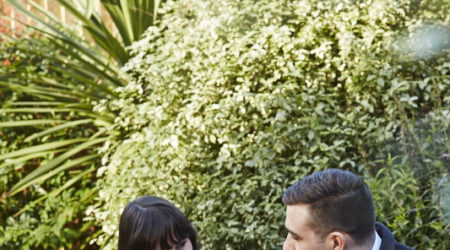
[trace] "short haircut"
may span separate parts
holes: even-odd
[[[194,250],[197,250],[197,236],[196,232],[191,224],[178,208],[168,201],[158,197],[152,196],[143,196],[129,203],[125,208],[120,218],[119,231],[119,237],[118,250],[152,250],[159,246],[162,250],[166,249],[170,249],[170,245],[175,245],[184,239],[189,238],[192,244]]]
[[[369,188],[365,182],[363,177],[359,177],[348,171],[336,169],[329,169],[323,171],[314,173],[302,179],[287,189],[282,197],[282,201],[284,205],[309,205],[309,211],[311,218],[309,225],[313,231],[324,239],[328,234],[334,231],[340,231],[349,234],[357,244],[362,244],[374,234],[375,226],[375,212],[373,198]]]

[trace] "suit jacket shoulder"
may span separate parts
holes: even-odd
[[[385,226],[382,224],[377,222],[375,226],[376,230],[382,241],[381,242],[380,250],[413,250],[413,249],[407,246],[401,244],[396,241],[393,235],[389,229]]]

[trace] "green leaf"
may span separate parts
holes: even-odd
[[[44,151],[52,150],[69,145],[90,140],[86,138],[80,138],[78,139],[71,139],[53,142],[33,146],[15,151],[1,155],[0,156],[0,160],[2,160],[10,158],[21,157],[25,155]]]
[[[49,161],[33,171],[22,179],[9,190],[9,197],[21,191],[33,183],[33,180],[44,175],[53,168],[71,157],[76,154],[90,147],[90,146],[98,144],[104,142],[107,138],[99,138],[95,139],[92,139],[80,144],[75,146],[56,158]]]
[[[15,165],[21,163],[23,163],[31,159],[37,159],[41,158],[46,157],[51,154],[56,154],[62,151],[66,151],[64,149],[60,149],[58,150],[54,150],[46,151],[30,154],[25,155],[21,157],[15,158],[11,160],[8,160],[1,164],[0,165],[0,175],[5,174],[11,169],[5,167],[8,167],[6,166]]]
[[[16,187],[18,191],[17,192],[22,190],[30,186],[31,185],[42,182],[48,179],[53,176],[58,174],[66,170],[76,166],[77,167],[84,166],[87,164],[91,163],[90,160],[100,157],[96,154],[90,154],[92,155],[82,156],[84,157],[79,157],[73,160],[68,160],[68,161],[57,168],[51,170],[46,172],[38,177],[35,178],[23,183],[23,185],[21,186]],[[10,194],[12,195],[16,194],[14,192]],[[47,167],[46,166],[45,163],[43,166]],[[14,190],[14,187],[11,189]],[[32,173],[30,175],[34,173],[32,171]]]
[[[65,123],[45,130],[31,135],[24,139],[25,142],[28,142],[40,137],[42,137],[56,132],[62,130],[69,128],[79,126],[77,125],[87,124],[92,122],[92,119],[86,119],[82,120],[79,120]]]
[[[12,216],[16,217],[18,216],[29,209],[38,203],[50,197],[55,197],[63,191],[70,187],[70,186],[74,184],[86,175],[96,170],[94,169],[87,169],[80,173],[76,176],[72,178],[63,185],[57,189],[53,190],[28,204]]]
[[[64,123],[67,121],[61,120],[53,120],[43,119],[41,120],[26,120],[18,121],[4,122],[0,122],[0,128],[5,127],[12,127],[29,126],[42,125],[51,124]]]

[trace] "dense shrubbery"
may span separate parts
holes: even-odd
[[[378,218],[390,226],[400,241],[421,249],[448,249],[448,212],[443,204],[449,163],[450,101],[448,50],[435,51],[425,57],[418,58],[403,46],[414,48],[414,42],[402,37],[430,23],[426,29],[437,29],[449,24],[449,3],[436,4],[431,1],[331,1],[325,4],[322,0],[272,1],[226,1],[184,0],[167,3],[162,11],[165,17],[156,28],[150,28],[143,39],[130,47],[134,56],[125,67],[134,80],[119,90],[122,99],[98,105],[97,110],[108,109],[119,114],[111,131],[121,131],[121,137],[112,139],[104,147],[103,166],[99,171],[100,202],[93,209],[105,232],[97,242],[115,248],[118,220],[121,210],[129,200],[144,194],[153,194],[169,199],[182,208],[198,229],[203,249],[280,249],[283,239],[284,210],[280,198],[286,187],[310,172],[332,167],[348,169],[366,176],[376,199]]]
[[[86,249],[91,237],[95,237],[99,228],[94,226],[93,215],[84,213],[97,195],[95,169],[101,165],[98,150],[112,133],[105,134],[106,128],[113,120],[115,114],[93,111],[93,107],[101,100],[106,101],[116,98],[115,87],[127,85],[127,76],[119,68],[131,57],[125,48],[140,37],[145,30],[157,19],[156,10],[163,1],[119,0],[101,1],[101,11],[109,16],[109,21],[103,20],[92,0],[57,0],[53,3],[66,8],[74,25],[69,24],[35,2],[31,1],[26,6],[22,0],[8,0],[9,4],[24,14],[23,22],[32,20],[32,35],[14,29],[9,34],[1,37],[0,56],[0,162],[0,249],[62,249]]]
[[[87,206],[91,204],[96,194],[91,180],[95,178],[93,166],[90,166],[91,174],[77,177],[79,182],[68,189],[66,185],[80,172],[78,168],[70,172],[59,173],[48,182],[40,185],[33,185],[25,191],[13,197],[7,197],[7,192],[17,183],[36,168],[56,158],[57,154],[43,150],[34,155],[34,160],[28,162],[24,159],[15,160],[11,159],[0,162],[0,191],[1,195],[0,212],[0,249],[28,249],[32,248],[53,249],[64,247],[80,246],[86,244],[90,235],[95,227],[92,222],[84,223],[83,220]],[[26,53],[23,48],[31,45],[24,41],[4,42],[0,45],[0,61],[6,61],[0,69],[0,105],[2,110],[20,107],[20,103],[37,101],[34,97],[21,92],[19,83],[23,86],[30,85],[40,77],[52,77],[58,73],[50,69],[53,65],[46,59],[39,55]],[[55,133],[53,137],[47,136],[39,140],[28,140],[32,135],[37,133],[48,125],[55,125],[59,122],[36,124],[36,126],[14,125],[18,121],[32,120],[38,117],[58,121],[65,119],[73,119],[73,115],[62,114],[12,113],[2,113],[0,117],[0,158],[13,151],[28,148],[37,142],[47,142],[64,138],[70,128]],[[79,137],[88,132],[86,129],[76,130],[71,129],[72,133]],[[6,88],[4,82],[17,83],[17,89]],[[54,51],[44,51],[40,53],[54,54]],[[48,195],[51,199],[45,199]]]

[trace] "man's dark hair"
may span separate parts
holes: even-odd
[[[357,176],[351,172],[337,169],[330,169],[314,173],[302,179],[298,182],[287,189],[282,198],[283,205],[309,205],[309,210],[311,218],[309,225],[315,233],[324,238],[330,233],[334,231],[340,231],[349,234],[357,244],[362,244],[374,234],[375,226],[375,215],[373,198],[371,193],[363,178]]]
[[[150,250],[155,249],[159,245],[162,250],[166,249],[170,249],[170,245],[175,245],[184,239],[189,238],[192,244],[194,250],[197,250],[197,234],[191,224],[178,208],[168,201],[158,197],[152,196],[143,196],[129,203],[124,210],[120,218],[119,231],[119,237],[118,250]]]

